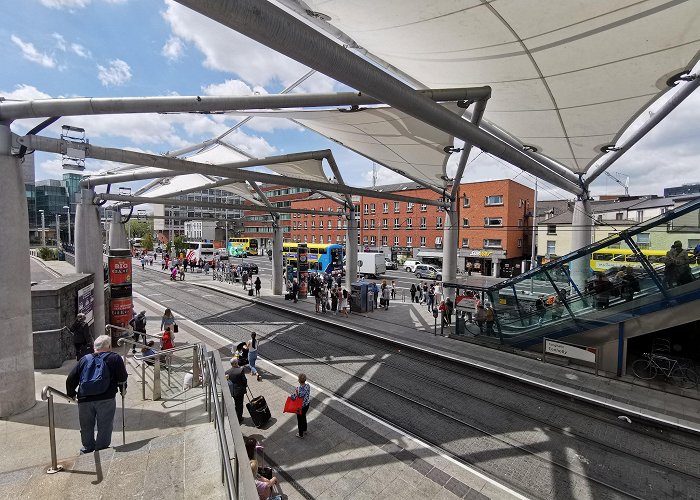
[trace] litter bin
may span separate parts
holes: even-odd
[[[363,313],[368,312],[368,294],[369,296],[368,288],[369,290],[368,283],[364,282],[356,282],[351,284],[350,303],[350,308],[351,312],[358,312]]]

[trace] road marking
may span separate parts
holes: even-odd
[[[390,423],[375,416],[367,412],[348,401],[343,397],[332,394],[326,390],[314,384],[309,385],[319,393],[325,395],[328,400],[336,401],[389,429],[401,435],[420,446],[427,449],[467,471],[484,481],[517,498],[523,500],[528,500],[528,498],[463,463],[451,456],[436,448],[432,445],[394,426]],[[182,315],[178,315],[185,321],[190,323],[197,330],[202,331],[211,336],[218,338],[227,345],[235,342],[209,329]],[[258,355],[258,362],[268,365],[287,375],[290,385],[294,386],[297,382],[298,375]],[[161,305],[155,301],[138,293],[134,293],[139,297],[156,305]],[[324,399],[323,404],[329,404]],[[299,326],[297,325],[290,325],[293,327]]]

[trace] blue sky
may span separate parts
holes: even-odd
[[[103,97],[127,96],[276,93],[306,73],[308,68],[190,11],[176,3],[163,0],[3,0],[3,19],[0,23],[0,59],[3,69],[0,73],[0,96],[10,99],[86,96]],[[622,178],[629,175],[632,194],[660,194],[664,186],[699,181],[700,143],[697,139],[700,97],[695,95],[674,112],[665,123],[610,169]],[[240,118],[196,115],[123,115],[94,117],[73,117],[61,120],[45,133],[57,136],[62,124],[84,127],[94,144],[158,153],[174,150],[218,135],[236,123]],[[311,132],[302,130],[283,120],[272,122],[256,118],[231,138],[232,142],[255,156],[263,156],[326,148],[332,148],[346,181],[351,185],[366,186],[371,184],[371,162]],[[531,186],[533,178],[517,169],[482,155],[468,169],[465,180],[512,178]],[[61,178],[60,159],[37,152],[37,179]],[[300,87],[300,91],[323,92],[348,89],[322,75],[316,73]],[[623,189],[604,175],[594,185],[594,194],[619,193]],[[396,182],[400,177],[380,167],[378,183]],[[23,133],[38,121],[26,120],[14,123],[13,131]],[[545,186],[541,197],[567,196],[563,191]],[[662,163],[667,181],[659,181],[658,168]],[[101,165],[89,162],[88,169],[99,169]]]

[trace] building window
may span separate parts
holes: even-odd
[[[637,222],[641,222],[645,219],[643,219],[643,214],[644,214],[643,210],[638,210],[636,213],[636,220]]]
[[[412,229],[412,218],[407,218],[406,221],[406,228],[408,229]]]
[[[373,202],[370,206],[370,211],[373,216],[376,212],[376,204],[374,203]]]
[[[307,230],[308,228],[308,222],[305,221],[304,224],[304,230]]]
[[[327,238],[327,242],[328,244],[332,243],[332,239],[331,235],[328,235]]]
[[[463,208],[468,208],[470,205],[470,201],[469,197],[465,196],[463,196],[463,200],[462,204]]]
[[[407,213],[412,213],[413,211],[414,203],[410,202],[407,202]]]
[[[315,229],[315,221],[312,221],[311,224],[311,229]]]
[[[337,229],[342,229],[342,220],[340,219],[338,219],[337,224]]]
[[[370,239],[370,244],[373,246],[377,245],[376,244],[376,238],[375,236],[371,236]]]
[[[332,222],[330,219],[327,223],[327,229],[330,230],[332,229]]]
[[[488,217],[484,219],[484,226],[487,227],[500,227],[503,225],[502,222],[502,218],[498,217]]]
[[[557,226],[554,224],[551,224],[547,225],[547,234],[550,235],[556,235],[557,233]]]
[[[435,240],[435,248],[442,248],[443,237],[436,237]]]
[[[388,229],[388,219],[382,219],[382,229]]]
[[[336,238],[336,243],[340,243],[341,242],[341,238],[340,235],[337,235]]]
[[[368,204],[364,204],[364,214],[367,215],[369,214],[369,206]]]
[[[624,215],[623,212],[617,212],[615,215],[615,220],[620,221],[624,219]]]
[[[420,220],[420,229],[426,229],[426,219],[425,217],[421,217]]]
[[[556,241],[554,240],[547,240],[547,255],[556,255]]]
[[[315,212],[315,208],[312,208],[312,212]],[[312,213],[312,217],[315,217],[315,213]]]
[[[366,246],[368,243],[368,238],[369,237],[365,236],[363,238],[363,242]]]
[[[523,240],[522,239],[518,239],[517,242],[517,246],[518,248],[522,248],[523,244]]]
[[[485,197],[485,206],[503,205],[503,196],[501,195],[491,195],[493,196],[489,196]]]
[[[399,246],[399,236],[394,236],[394,246]]]
[[[371,219],[370,222],[370,229],[374,229],[373,230],[376,228],[375,223],[375,219]]]
[[[316,242],[316,238],[313,234],[312,236],[312,243],[315,243]]]
[[[394,229],[400,229],[400,220],[399,218],[395,218],[394,221]]]
[[[421,204],[421,206],[420,211],[422,212],[426,212],[427,210],[427,205],[425,204]]]
[[[650,247],[650,234],[648,233],[641,233],[636,236],[636,242],[640,249],[649,249]]]
[[[383,205],[383,213],[388,213],[389,209],[388,208],[388,202],[384,202]]]
[[[412,236],[407,236],[406,241],[406,246],[411,247],[412,247]]]
[[[304,243],[308,243],[308,236],[304,235]]]
[[[425,236],[421,236],[420,239],[420,247],[425,247],[426,245],[426,238]]]
[[[518,207],[521,208],[525,205],[525,200],[521,199],[519,199],[518,203]]]
[[[400,202],[394,202],[394,213],[399,213],[400,211]]]
[[[469,227],[469,219],[467,218],[463,218],[462,223],[462,227],[465,228]]]
[[[382,246],[387,246],[388,244],[388,237],[385,235],[381,237],[381,240]]]
[[[484,239],[484,243],[483,244],[484,248],[502,248],[502,240],[500,239]]]
[[[368,229],[369,226],[368,221],[369,220],[365,219],[363,221],[363,227],[364,229]]]
[[[443,218],[441,217],[437,217],[436,220],[436,229],[441,229],[443,226]]]
[[[467,238],[462,238],[462,248],[469,248],[469,239]]]

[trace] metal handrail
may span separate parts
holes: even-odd
[[[63,470],[63,466],[57,464],[57,459],[55,429],[55,420],[53,402],[54,395],[61,396],[69,402],[77,403],[77,401],[66,394],[50,386],[44,386],[41,392],[41,396],[42,400],[48,401],[48,407],[49,429],[50,437],[51,459],[51,467],[47,469],[47,473],[52,474]]]
[[[110,331],[111,334],[111,329],[127,332],[128,334],[133,335],[137,333],[146,337],[162,339],[162,335],[145,333],[146,332],[137,332],[131,329],[122,327],[116,325],[107,324],[105,327],[105,332]],[[125,337],[120,337],[123,338]]]
[[[219,440],[219,450],[221,455],[222,481],[226,486],[227,499],[248,499],[257,498],[257,493],[240,426],[236,418],[231,418],[235,413],[233,400],[229,391],[221,360],[217,352],[209,353],[203,345],[200,351],[200,356],[206,367],[204,380],[205,380],[206,401],[211,422],[211,409],[213,405],[217,436]],[[226,416],[228,416],[230,434],[233,442],[234,457],[231,457],[226,434],[224,427]],[[219,392],[217,385],[221,387],[221,401],[219,401]],[[232,465],[231,460],[235,461],[235,469]]]

